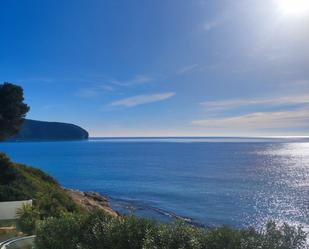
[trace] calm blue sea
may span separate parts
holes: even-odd
[[[86,141],[54,142],[13,142],[0,144],[0,151],[4,151],[15,161],[31,165],[47,171],[66,187],[88,191],[96,191],[109,196],[113,207],[122,213],[134,213],[141,216],[153,217],[162,221],[170,220],[176,217],[183,217],[194,223],[209,226],[223,224],[228,224],[240,227],[250,225],[259,226],[269,219],[303,225],[309,228],[309,140],[305,138],[274,139],[228,138],[184,138],[102,139],[97,138]]]

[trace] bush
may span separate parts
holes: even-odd
[[[155,227],[157,223],[144,219],[140,219],[135,217],[115,218],[101,211],[96,212],[84,215],[78,214],[64,214],[59,218],[49,218],[39,223],[37,233],[36,244],[37,248],[54,249],[75,248],[92,249],[96,248],[113,249],[119,249],[123,248],[130,249],[137,249],[142,248],[147,231]],[[70,243],[70,246],[66,247],[67,243]]]
[[[112,246],[111,248],[116,249],[120,249],[124,248],[131,249],[139,249],[143,247],[145,237],[148,232],[156,228],[156,223],[147,219],[139,218],[133,216],[129,216],[121,219],[114,219],[113,225],[112,225],[110,230]]]
[[[192,249],[306,249],[306,235],[301,228],[296,228],[285,224],[281,226],[276,226],[274,222],[269,222],[264,230],[260,231],[250,228],[241,230],[228,227],[224,227],[209,229],[204,229],[198,228],[179,222],[168,224],[159,224],[154,221],[152,221],[131,216],[114,218],[100,211],[90,214],[65,214],[58,218],[49,218],[39,224],[37,232],[36,245],[38,249],[74,249],[78,248],[87,249]]]
[[[240,230],[235,229],[225,226],[222,227],[209,230],[204,239],[204,242],[205,248],[210,249],[237,249],[241,248],[241,234]]]
[[[274,222],[270,222],[266,225],[266,229],[260,233],[260,240],[257,245],[264,249],[300,249],[306,247],[306,240],[307,234],[299,227],[295,227],[284,224],[278,227]]]
[[[79,246],[80,242],[80,238],[81,238],[84,232],[84,217],[76,214],[64,214],[59,218],[48,218],[44,220],[39,223],[38,228],[36,242],[36,248],[55,249],[70,249],[85,248]]]
[[[89,214],[84,218],[84,222],[83,231],[81,234],[77,235],[77,239],[81,241],[83,245],[82,249],[101,248],[107,249],[112,247],[112,234],[113,228],[118,221],[110,216],[104,213],[99,211],[94,213]]]
[[[31,235],[29,234],[34,234],[36,226],[36,223],[39,219],[39,214],[33,206],[29,204],[23,204],[22,208],[18,209],[17,211],[17,215],[16,228],[26,234]]]
[[[143,249],[154,249],[161,248],[176,249],[180,248],[187,249],[198,249],[203,248],[203,240],[205,235],[205,231],[201,229],[191,226],[187,225],[182,222],[177,222],[170,224],[162,224],[156,227],[155,229],[149,230],[145,239]]]

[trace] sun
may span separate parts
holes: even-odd
[[[309,0],[277,0],[279,8],[281,13],[285,15],[292,15],[299,16],[308,15],[309,13]]]

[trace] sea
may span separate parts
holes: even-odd
[[[64,187],[86,191],[94,191],[108,197],[112,208],[123,214],[132,214],[157,220],[161,222],[168,222],[178,219],[200,226],[211,227],[221,225],[228,225],[240,228],[250,226],[258,228],[263,227],[268,220],[273,220],[281,224],[285,222],[294,225],[302,225],[305,230],[309,230],[309,138],[303,137],[230,138],[220,137],[179,138],[92,138],[87,141],[44,141],[8,142],[0,144],[0,151],[7,153],[13,161],[33,166],[42,169],[54,177]]]

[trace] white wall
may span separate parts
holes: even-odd
[[[32,205],[32,200],[28,200],[24,201],[18,201],[4,202],[0,202],[0,220],[5,220],[16,219],[16,213],[17,209],[21,208],[23,204],[28,204]]]

